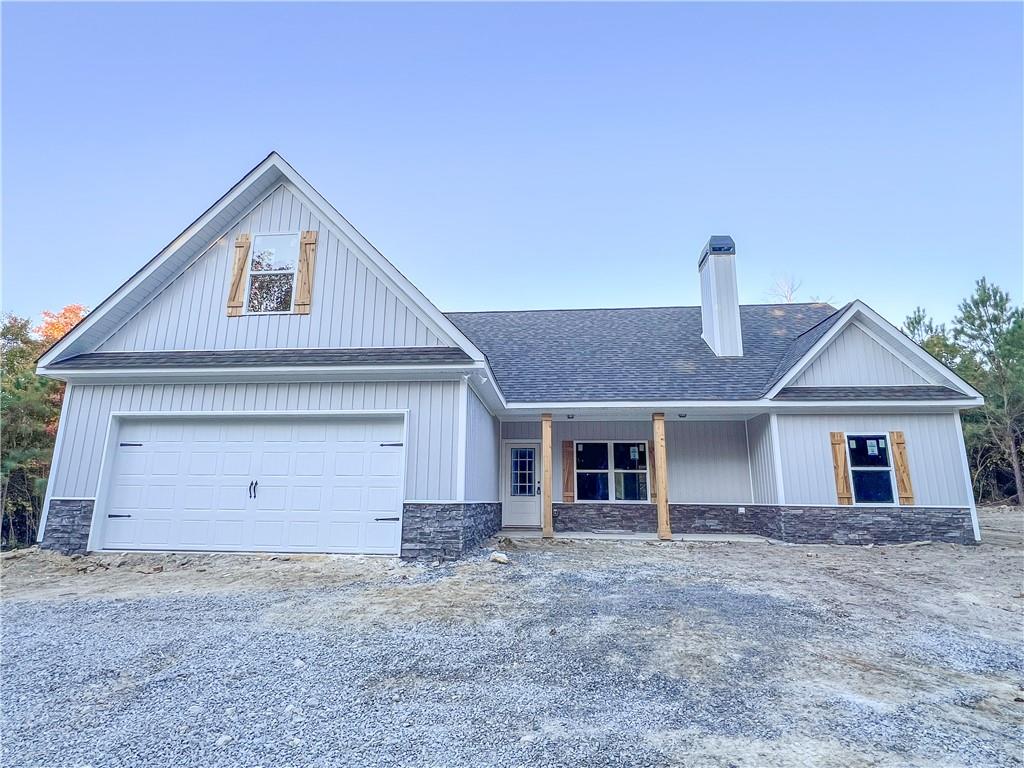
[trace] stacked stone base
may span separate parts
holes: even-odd
[[[752,534],[792,543],[867,544],[884,544],[931,541],[965,544],[976,544],[970,510],[957,508],[820,506],[785,507],[770,505],[717,505],[669,504],[670,521],[673,534]],[[556,532],[575,532],[613,530],[641,533],[657,532],[657,512],[654,504],[553,504],[553,524]]]
[[[83,554],[87,551],[89,535],[95,501],[91,499],[52,499],[49,505],[41,548],[57,551],[66,554]]]
[[[464,552],[477,547],[501,528],[501,503],[466,502],[462,503],[408,503],[404,504],[401,558],[406,559],[428,558],[453,559],[460,557]]]

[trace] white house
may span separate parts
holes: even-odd
[[[442,313],[280,156],[273,152],[40,358],[38,371],[68,383],[45,506],[42,545],[62,550],[215,550],[380,553],[407,556],[455,556],[503,527],[539,528],[548,536],[583,530],[751,533],[794,542],[878,543],[919,540],[973,543],[979,536],[958,412],[982,403],[978,393],[859,300],[838,309],[822,304],[738,305],[736,249],[730,237],[712,237],[695,264],[701,307]]]

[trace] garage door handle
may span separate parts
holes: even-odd
[[[401,442],[386,442],[384,443],[380,443],[380,447],[400,447],[405,444]]]
[[[132,442],[120,442],[118,447],[142,447],[142,443]]]
[[[250,481],[250,483],[248,487],[248,496],[250,499],[253,498],[253,485],[254,481]]]
[[[129,514],[108,514],[107,517],[110,518],[129,518],[132,516]]]
[[[379,518],[375,518],[375,521],[399,521],[400,517],[377,517]]]
[[[253,499],[257,498],[258,485],[258,481],[254,481],[253,488]]]

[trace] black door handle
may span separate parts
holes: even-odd
[[[253,498],[253,485],[255,481],[250,481],[248,489],[248,496],[249,498]]]
[[[375,518],[375,521],[399,521],[400,517],[377,517],[379,518]]]
[[[258,483],[257,479],[255,482],[254,480],[253,491],[253,499],[257,498]]]
[[[107,517],[110,518],[131,518],[131,514],[108,514]]]

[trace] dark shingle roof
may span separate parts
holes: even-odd
[[[49,365],[51,369],[171,368],[177,367],[314,366],[378,365],[399,364],[455,364],[472,362],[471,358],[460,348],[440,347],[407,347],[401,348],[296,349],[132,352],[94,352],[71,357]]]
[[[451,313],[447,315],[485,354],[507,400],[525,402],[681,400],[742,400],[759,398],[778,379],[774,378],[782,360],[800,358],[793,351],[795,342],[810,348],[815,341],[800,340],[800,335],[817,329],[838,311],[826,304],[749,305],[740,307],[744,352],[740,358],[717,358],[701,337],[701,307],[686,307]]]
[[[794,401],[851,400],[939,400],[964,399],[966,395],[951,388],[939,385],[922,385],[918,386],[856,386],[834,387],[784,387],[774,399]]]

